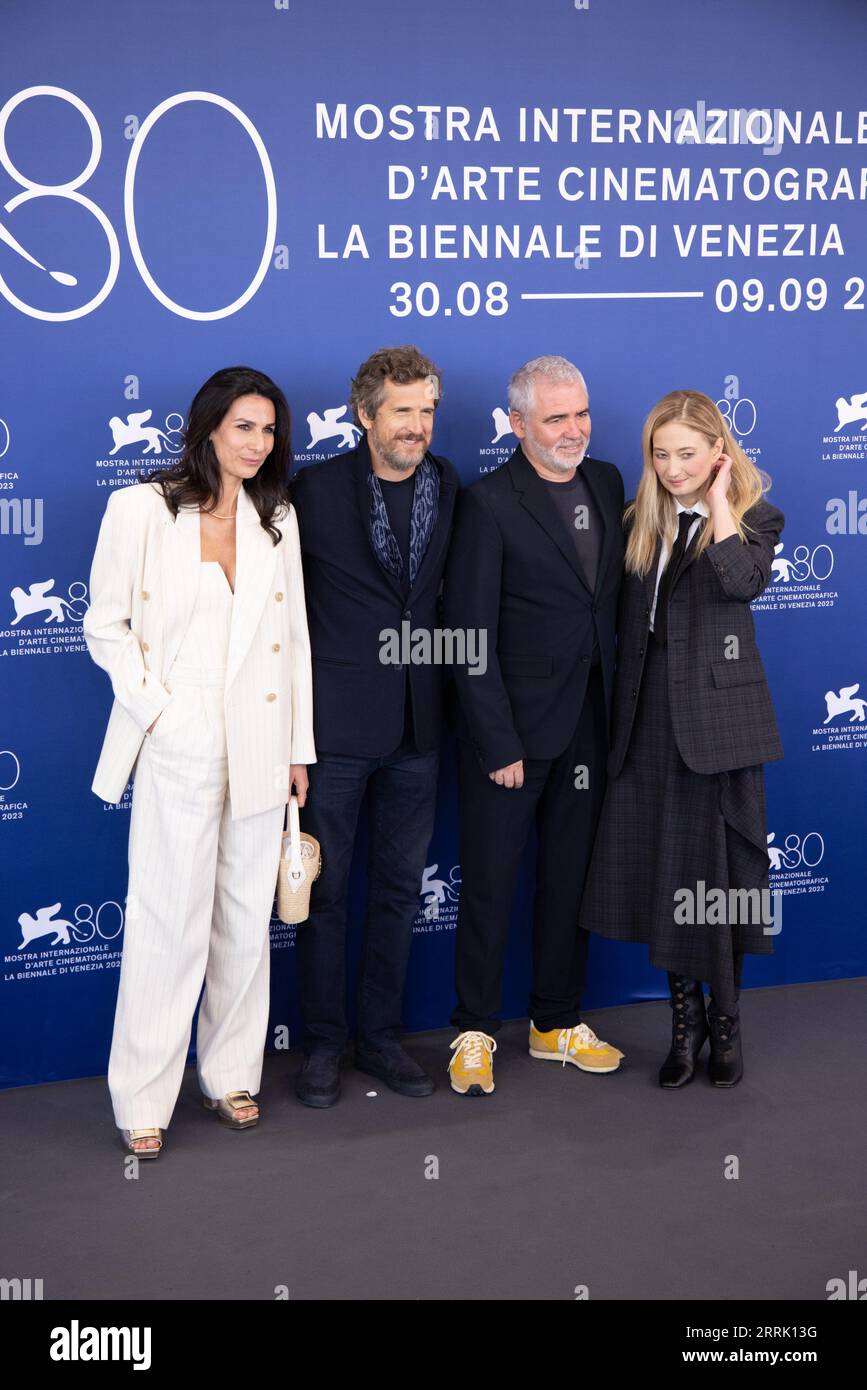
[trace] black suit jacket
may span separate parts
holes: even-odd
[[[404,618],[412,629],[436,627],[441,584],[459,479],[448,460],[428,454],[441,476],[437,520],[412,590],[405,594],[400,582],[380,566],[370,536],[369,451],[365,435],[355,449],[304,469],[291,480],[291,495],[299,523],[313,669],[314,733],[317,750],[373,757],[389,755],[400,742],[404,726],[406,683],[409,679],[416,746],[422,752],[434,750],[440,742],[443,715],[444,669],[433,665],[384,665],[379,659],[383,644],[381,633],[388,628],[400,633]]]
[[[506,464],[472,484],[461,493],[445,580],[444,613],[447,627],[487,629],[487,669],[484,675],[454,667],[456,733],[475,744],[485,770],[490,772],[521,759],[551,759],[563,751],[574,732],[584,700],[594,640],[599,644],[607,707],[613,690],[617,601],[622,572],[623,536],[621,521],[624,494],[622,478],[613,464],[586,457],[580,466],[602,522],[603,531],[595,591],[587,587],[573,543],[541,479],[518,447]]]
[[[770,577],[775,546],[785,523],[782,512],[762,499],[747,512],[743,521],[752,528],[745,543],[736,535],[709,546],[697,560],[692,546],[671,592],[668,614],[668,687],[674,736],[683,761],[696,773],[719,773],[783,758],[773,706],[755,636],[750,602],[764,591]],[[653,640],[649,626],[661,541],[646,578],[625,574],[620,599],[618,625],[618,657],[609,775],[618,775],[628,750],[649,640]],[[727,648],[739,651],[736,658],[726,656]]]

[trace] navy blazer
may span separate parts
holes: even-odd
[[[443,716],[443,668],[433,665],[381,663],[382,632],[388,628],[400,634],[404,618],[413,630],[436,628],[442,576],[460,479],[448,460],[428,454],[440,476],[437,519],[413,587],[407,595],[398,579],[382,568],[373,549],[370,533],[369,451],[365,435],[355,449],[303,469],[291,479],[291,496],[299,524],[312,659],[314,734],[317,751],[373,757],[386,756],[396,749],[403,734],[407,679],[410,687],[416,747],[423,753],[439,746]]]
[[[447,627],[487,629],[487,671],[482,675],[454,667],[456,733],[474,744],[488,773],[524,758],[551,759],[562,753],[574,733],[584,701],[594,641],[599,645],[607,708],[610,704],[614,680],[616,611],[623,564],[623,480],[614,465],[586,456],[580,467],[599,514],[603,530],[595,589],[590,593],[572,540],[541,479],[519,447],[502,467],[480,478],[461,493],[446,574],[443,608]]]
[[[763,498],[745,513],[744,522],[751,528],[744,543],[736,534],[710,546],[697,558],[691,547],[671,592],[668,611],[668,684],[673,733],[682,759],[693,771],[712,775],[783,758],[774,710],[756,640],[750,602],[761,594],[769,581],[774,551],[785,522],[783,514]],[[654,640],[649,627],[661,541],[646,578],[625,574],[619,605],[617,668],[609,775],[620,773],[629,745],[649,641]]]

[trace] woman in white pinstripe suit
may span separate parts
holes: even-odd
[[[268,1012],[269,930],[285,804],[292,790],[303,805],[307,787],[306,764],[314,761],[310,656],[296,518],[288,500],[291,419],[284,395],[266,376],[247,368],[228,368],[210,377],[192,402],[182,455],[173,467],[112,495],[102,522],[90,579],[91,605],[84,624],[89,653],[111,678],[114,702],[92,789],[105,801],[118,802],[134,768],[124,949],[108,1076],[115,1117],[128,1149],[142,1157],[158,1157],[182,1080],[194,1011],[204,982],[197,1032],[197,1070],[205,1105],[234,1129],[255,1126]]]

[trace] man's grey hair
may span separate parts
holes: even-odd
[[[582,374],[575,365],[561,356],[547,355],[538,357],[526,363],[516,371],[509,382],[508,391],[508,400],[509,408],[525,416],[533,405],[536,378],[543,377],[552,384],[568,384],[577,383],[587,392],[586,383]]]

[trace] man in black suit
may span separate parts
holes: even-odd
[[[520,368],[509,384],[510,421],[520,443],[506,465],[474,482],[461,496],[446,576],[444,617],[448,628],[487,629],[488,660],[484,675],[455,667],[459,769],[461,889],[456,946],[457,1007],[451,1021],[462,1031],[452,1044],[451,1087],[462,1094],[486,1094],[494,1089],[492,1058],[511,905],[519,863],[534,816],[539,831],[533,935],[530,1055],[597,1072],[616,1071],[624,1054],[600,1040],[580,1019],[579,1000],[584,982],[588,935],[577,926],[581,891],[604,791],[608,722],[614,674],[616,609],[623,565],[623,482],[615,466],[585,456],[590,430],[588,395],[581,372],[562,357],[541,357]]]
[[[310,1106],[329,1107],[339,1096],[339,1060],[348,1036],[345,1001],[345,939],[347,886],[361,803],[367,796],[370,812],[367,906],[358,984],[356,1065],[402,1094],[423,1097],[434,1090],[434,1082],[398,1043],[402,998],[415,914],[434,820],[443,696],[442,667],[407,662],[396,635],[434,630],[459,478],[447,460],[429,453],[435,410],[441,395],[438,369],[412,346],[377,351],[361,366],[352,385],[351,404],[364,434],[356,449],[305,469],[292,482],[292,500],[298,513],[313,664],[314,728],[317,762],[312,765],[303,827],[321,842],[323,870],[312,891],[310,918],[296,933],[296,953],[305,1058],[295,1086],[299,1099]]]

